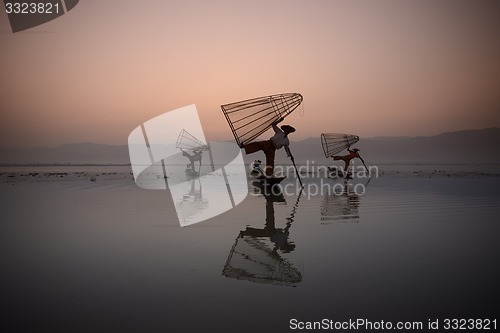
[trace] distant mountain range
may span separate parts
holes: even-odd
[[[65,144],[55,148],[42,147],[34,148],[0,148],[0,164],[30,164],[34,163],[49,164],[130,164],[128,149],[127,145],[113,145],[89,143],[79,143],[77,144]]]
[[[354,146],[359,148],[361,155],[368,164],[382,163],[447,163],[500,164],[500,128],[489,128],[480,130],[469,130],[444,133],[439,135],[426,137],[383,137],[363,138]],[[89,143],[80,143],[78,144],[67,144],[54,148],[0,148],[0,164],[130,164],[127,145],[112,145]],[[308,160],[313,161],[317,164],[329,164],[331,160],[324,157],[319,137],[292,142],[290,147],[297,163],[302,164]],[[279,164],[288,164],[290,161],[283,150],[278,150],[276,161]],[[244,156],[247,162],[257,159],[265,160],[264,153],[258,153]]]

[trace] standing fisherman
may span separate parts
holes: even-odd
[[[246,154],[251,154],[261,150],[263,151],[266,157],[266,167],[265,172],[267,177],[272,177],[274,173],[275,151],[284,147],[288,157],[292,156],[289,149],[289,143],[288,134],[295,132],[295,128],[291,126],[287,125],[282,125],[280,129],[277,124],[284,120],[281,118],[272,124],[273,131],[275,131],[275,135],[269,140],[252,142],[245,145],[240,146],[245,149]]]
[[[350,161],[355,158],[358,158],[364,163],[363,159],[361,157],[358,152],[361,151],[357,148],[352,149],[347,148],[349,154],[341,156],[337,155],[332,155],[331,157],[335,160],[340,160],[344,161],[345,165],[344,166],[344,170],[347,176],[348,178],[349,176],[348,170],[350,163]]]
[[[202,151],[198,149],[193,150],[193,156],[182,149],[180,150],[183,152],[183,156],[187,157],[190,161],[190,168],[191,172],[196,172],[194,162],[199,161],[199,165],[201,169]]]

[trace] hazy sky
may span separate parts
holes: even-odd
[[[1,61],[0,118],[0,146],[54,146],[65,143],[87,142],[126,144],[129,133],[146,120],[173,109],[196,103],[208,140],[232,139],[231,133],[220,108],[221,104],[260,96],[286,92],[300,92],[304,97],[303,107],[289,116],[286,122],[298,128],[293,139],[317,136],[322,132],[344,132],[367,136],[431,135],[449,131],[500,126],[500,0],[440,1],[259,1],[165,1],[82,0],[74,9],[56,20],[23,32],[12,34],[5,12],[0,13],[0,57]]]

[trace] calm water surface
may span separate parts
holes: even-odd
[[[312,321],[326,318],[340,321],[361,318],[389,321],[409,320],[426,322],[430,319],[459,318],[499,318],[498,306],[500,271],[499,250],[500,178],[399,177],[393,176],[357,182],[345,187],[342,180],[325,180],[344,189],[341,193],[299,193],[265,196],[258,194],[258,188],[250,187],[251,194],[236,208],[210,220],[184,228],[179,226],[172,200],[167,192],[141,190],[132,181],[1,183],[0,188],[1,225],[0,236],[2,288],[2,306],[6,320],[19,329],[83,332],[190,332],[201,331],[238,332],[288,332],[290,319]],[[203,208],[203,191],[194,184],[192,192],[186,194],[183,204]],[[353,190],[356,183],[366,184],[366,193],[358,195]],[[306,184],[319,183],[315,180],[305,180]]]

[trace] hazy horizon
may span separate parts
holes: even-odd
[[[50,148],[56,148],[67,145],[93,144],[98,145],[127,146],[126,137],[123,142],[112,143],[104,142],[83,141],[77,142],[64,142],[52,145],[36,145],[24,147],[16,146],[4,146],[0,145],[0,149],[27,149]],[[479,131],[500,129],[500,127],[485,127],[487,128],[471,129],[465,129],[447,132],[443,132],[431,135],[393,136],[379,135],[377,136],[361,137],[360,140],[366,139],[371,140],[383,139],[414,138],[429,138],[441,135],[455,133],[474,131]],[[296,138],[290,137],[290,142],[299,142],[314,139],[320,140],[321,133],[317,133],[317,135],[300,138]],[[234,138],[230,133],[225,137],[223,137],[218,140],[211,140],[209,137],[208,141],[226,141],[233,142]],[[271,130],[269,130],[262,135],[256,140],[265,140],[268,136],[272,135]],[[357,133],[348,133],[352,135]]]
[[[461,130],[500,127],[500,39],[500,3],[493,1],[448,1],[430,2],[408,1],[315,1],[235,2],[163,1],[135,2],[86,0],[63,16],[46,24],[15,34],[11,32],[5,11],[0,16],[0,51],[3,88],[0,92],[0,147],[53,147],[68,143],[92,142],[111,145],[125,144],[130,132],[145,121],[176,108],[196,104],[207,139],[211,141],[232,140],[232,135],[220,108],[221,104],[284,92],[300,92],[305,102],[285,120],[297,128],[293,141],[319,136],[321,132],[354,133],[365,138],[381,136],[429,136]]]
[[[478,131],[495,130],[500,129],[500,127],[488,127],[476,129],[463,129],[455,131],[443,132],[430,135],[413,135],[403,136],[405,135],[391,136],[381,135],[364,137],[360,137],[361,143],[362,140],[393,139],[404,138],[408,139],[417,138],[430,138],[442,135],[449,134],[473,131]],[[21,147],[22,146],[6,146],[0,145],[0,149],[27,149],[50,148],[57,148],[62,146],[71,145],[89,144],[117,146],[127,146],[126,137],[123,142],[112,143],[106,142],[85,141],[75,142],[64,142],[52,145],[37,145]],[[300,138],[290,137],[290,142],[298,142],[315,139],[320,140],[321,133],[317,133],[317,135]],[[225,142],[226,141],[233,142],[234,138],[229,132],[226,136],[216,140],[206,139],[210,142],[219,141]],[[271,130],[268,130],[257,139],[255,140],[264,140],[272,135]],[[358,134],[356,133],[347,133],[350,134]]]
[[[434,136],[400,137],[383,137],[361,138],[354,146],[360,149],[363,157],[369,164],[400,163],[434,164],[439,163],[464,164],[500,164],[500,128],[490,128],[489,129],[444,133]],[[130,162],[127,144],[112,145],[88,142],[82,142],[71,144],[64,144],[56,147],[4,148],[0,147],[0,164],[17,164],[21,163],[34,164],[60,163],[79,164],[126,164]],[[291,150],[298,164],[310,161],[327,164],[332,163],[331,159],[325,157],[319,136],[300,140],[291,140]],[[282,149],[276,153],[276,163],[280,165],[291,163]],[[256,159],[265,160],[264,154],[260,152],[255,154],[244,154],[243,158],[247,164]],[[229,139],[228,142],[234,142],[234,139]],[[208,141],[214,143],[218,141]]]

